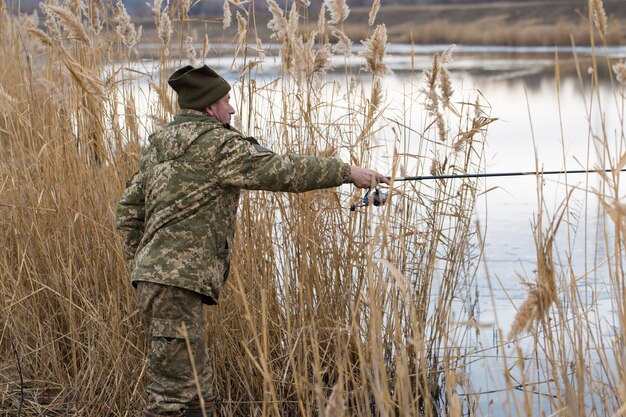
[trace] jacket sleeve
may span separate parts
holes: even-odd
[[[260,145],[253,138],[232,137],[223,144],[217,156],[217,181],[224,186],[230,186],[244,189],[295,192],[302,192],[317,189],[334,187],[350,181],[350,166],[337,158],[290,155],[279,155]]]
[[[123,236],[124,242],[124,254],[126,261],[132,265],[136,251],[143,235],[144,230],[145,208],[145,197],[140,172],[137,172],[127,183],[127,187],[118,205],[116,215],[116,227],[119,233]]]

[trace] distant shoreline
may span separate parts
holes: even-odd
[[[534,1],[503,3],[489,3],[458,5],[382,5],[373,25],[385,23],[387,27],[388,41],[392,43],[489,45],[494,46],[571,46],[573,41],[576,46],[589,46],[591,42],[589,31],[590,26],[585,1]],[[202,17],[194,17],[191,32],[198,43],[207,35],[211,43],[231,43],[237,34],[236,21],[228,29],[223,29],[221,14]],[[626,45],[626,5],[623,0],[603,0],[608,22],[606,45]],[[368,25],[369,7],[351,8],[350,14],[342,26],[345,33],[356,44],[368,37],[372,30]],[[255,29],[250,28],[250,43],[254,44],[255,34],[264,42],[270,41],[271,31],[266,27],[271,15],[267,10],[258,8],[255,13]],[[153,42],[158,40],[152,18],[133,19],[144,28],[144,41]],[[311,7],[305,10],[308,14],[308,24],[302,23],[300,27],[306,33],[316,30],[319,8]],[[598,32],[594,29],[596,45],[603,45]],[[333,43],[337,40],[327,31],[324,35]]]

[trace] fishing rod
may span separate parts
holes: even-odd
[[[610,169],[603,170],[572,170],[550,171],[534,171],[516,172],[494,173],[470,174],[454,174],[444,175],[420,176],[396,177],[394,181],[416,181],[440,179],[467,178],[501,177],[513,176],[542,175],[569,174],[594,173],[603,172],[614,172]],[[619,171],[622,172],[626,171],[626,168]],[[391,180],[391,177],[385,177],[390,180]]]
[[[455,174],[441,175],[419,176],[396,177],[393,181],[417,181],[443,179],[468,178],[503,177],[515,176],[542,175],[572,174],[610,172],[614,171],[610,169],[603,170],[571,170],[549,171],[531,171],[515,172],[493,173],[471,174]],[[352,204],[349,211],[354,211],[359,207],[365,207],[369,205],[371,199],[374,206],[383,206],[387,200],[387,193],[380,190],[378,186],[373,189],[375,190],[367,189],[361,204]],[[625,168],[614,172],[626,172]],[[390,180],[393,177],[385,177]]]

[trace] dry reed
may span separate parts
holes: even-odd
[[[607,37],[607,19],[602,0],[589,0],[589,7],[592,12],[594,24],[595,24],[600,34],[602,41],[606,43]]]
[[[138,30],[131,21],[131,19],[126,10],[125,6],[121,0],[117,0],[114,17],[114,21],[116,25],[116,31],[123,43],[127,48],[131,48],[139,42],[142,30],[141,25]]]
[[[330,14],[329,24],[339,24],[344,22],[348,16],[350,12],[350,10],[345,0],[325,0],[324,3],[326,7]]]
[[[231,26],[232,18],[232,16],[230,8],[230,4],[229,0],[225,0],[223,4],[223,28],[225,29]]]
[[[206,317],[215,368],[215,389],[221,399],[219,415],[422,416],[480,414],[469,398],[461,394],[468,334],[462,322],[475,323],[475,317],[459,317],[455,303],[471,300],[477,261],[473,212],[480,185],[473,180],[453,180],[392,186],[390,202],[381,208],[368,207],[349,215],[344,206],[362,194],[347,187],[301,194],[243,192],[231,273],[219,306],[209,310]],[[0,309],[3,319],[0,337],[1,410],[7,415],[134,415],[143,407],[144,342],[120,242],[113,228],[113,210],[127,180],[134,171],[143,142],[142,129],[149,117],[163,124],[177,110],[165,81],[174,64],[169,59],[173,33],[179,35],[180,57],[191,43],[186,27],[187,1],[175,32],[166,6],[156,0],[152,8],[161,45],[154,75],[145,78],[156,98],[149,109],[142,109],[127,69],[134,66],[128,49],[136,47],[138,32],[120,3],[96,37],[97,30],[79,30],[91,21],[78,4],[49,1],[43,6],[45,31],[31,27],[22,34],[3,21],[0,50],[6,62],[13,62],[0,75],[0,191],[0,247]],[[247,53],[236,88],[240,128],[278,151],[340,156],[362,165],[372,165],[389,137],[395,138],[388,175],[479,171],[483,168],[482,151],[488,125],[494,121],[478,102],[455,93],[446,67],[452,52],[434,56],[432,70],[423,75],[423,87],[412,77],[402,114],[409,114],[416,103],[425,102],[422,125],[387,111],[385,89],[387,31],[380,24],[363,43],[371,81],[365,82],[347,70],[343,81],[330,82],[322,75],[330,69],[332,54],[349,55],[351,42],[343,25],[349,11],[345,3],[327,1],[317,22],[320,33],[304,38],[295,5],[287,15],[274,0],[269,0],[272,34],[281,44],[281,75],[252,79]],[[576,285],[582,278],[558,270],[557,221],[536,227],[537,280],[510,334],[530,330],[535,357],[546,358],[540,371],[553,384],[548,406],[554,414],[589,409],[589,415],[609,415],[619,411],[624,398],[624,359],[618,354],[626,347],[623,267],[625,216],[616,176],[608,175],[598,193],[616,231],[606,233],[607,258],[618,317],[613,343],[596,338],[590,311]],[[32,36],[46,45],[32,75],[19,36]],[[246,49],[248,25],[255,17],[238,14],[239,44]],[[342,46],[333,49],[326,38],[325,7],[331,12],[331,31]],[[518,413],[532,414],[533,396],[526,391]],[[526,359],[521,349],[515,359],[525,371]],[[623,83],[622,63],[613,66],[618,80]],[[519,389],[512,382],[507,391],[512,397]],[[202,56],[206,58],[210,40],[206,36]],[[606,144],[606,130],[594,134]],[[62,35],[65,31],[73,41],[71,49]],[[105,42],[117,34],[122,42]]]
[[[368,24],[370,27],[373,26],[376,17],[380,8],[380,0],[374,0],[369,14]]]
[[[618,62],[612,66],[612,68],[616,76],[616,79],[622,84],[626,83],[626,63],[622,62]]]

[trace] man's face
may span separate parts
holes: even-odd
[[[222,123],[230,123],[231,115],[235,113],[235,109],[229,104],[230,96],[227,92],[227,94],[221,98],[216,102],[206,108],[206,114],[213,117]]]

